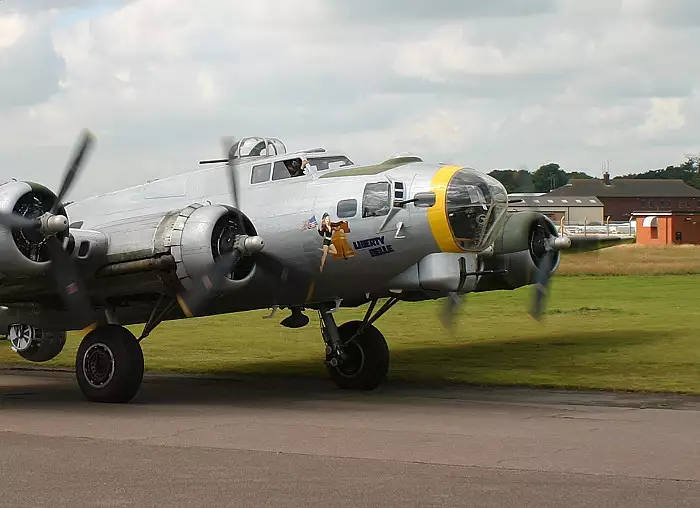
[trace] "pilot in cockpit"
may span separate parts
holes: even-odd
[[[291,177],[295,177],[302,176],[306,173],[304,170],[308,164],[308,160],[306,158],[302,159],[293,159],[293,160],[286,164]]]

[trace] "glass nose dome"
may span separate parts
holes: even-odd
[[[448,222],[453,236],[458,245],[465,251],[480,251],[486,248],[492,243],[497,232],[505,217],[508,205],[507,193],[504,187],[498,180],[472,169],[462,168],[453,175],[447,185],[446,192],[446,210]]]

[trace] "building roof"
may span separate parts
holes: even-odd
[[[637,217],[660,216],[672,216],[695,215],[700,215],[700,211],[684,210],[664,210],[662,211],[653,211],[633,212],[630,216]]]
[[[545,194],[540,196],[523,196],[518,198],[520,202],[511,203],[514,207],[523,206],[536,208],[541,207],[545,208],[554,207],[603,207],[603,203],[594,196],[553,196],[549,194]]]
[[[649,198],[672,197],[687,197],[700,198],[700,190],[686,184],[683,180],[677,179],[609,179],[609,186],[601,179],[573,179],[566,185],[548,192],[548,196],[575,196],[588,195],[600,197],[634,197]]]

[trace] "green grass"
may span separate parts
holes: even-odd
[[[548,314],[540,324],[526,314],[532,288],[471,295],[467,298],[454,337],[440,327],[438,313],[442,302],[400,303],[376,323],[390,344],[392,358],[390,378],[426,382],[452,382],[491,385],[521,385],[597,389],[668,391],[700,393],[700,313],[696,312],[700,290],[700,275],[597,277],[593,276],[555,277],[552,282]],[[322,342],[319,334],[317,314],[310,313],[311,323],[302,330],[289,330],[277,325],[286,312],[264,321],[265,310],[245,313],[165,323],[143,342],[147,370],[227,374],[257,374],[325,377]],[[72,333],[64,352],[46,365],[73,367],[79,337]],[[6,347],[0,353],[0,364],[28,364]],[[338,322],[362,317],[364,309],[338,311]],[[131,327],[137,333],[141,327]]]

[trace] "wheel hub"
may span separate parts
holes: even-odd
[[[330,361],[331,365],[336,368],[339,373],[346,377],[352,377],[356,375],[361,371],[365,361],[364,352],[360,346],[354,341],[353,341],[337,349]]]
[[[90,346],[86,352],[83,359],[83,370],[87,381],[93,388],[101,388],[105,386],[112,380],[115,369],[114,356],[109,347],[102,343],[97,343]]]
[[[27,325],[10,325],[8,332],[8,338],[11,344],[12,351],[21,352],[28,350],[35,342],[37,338],[36,330],[33,326]]]

